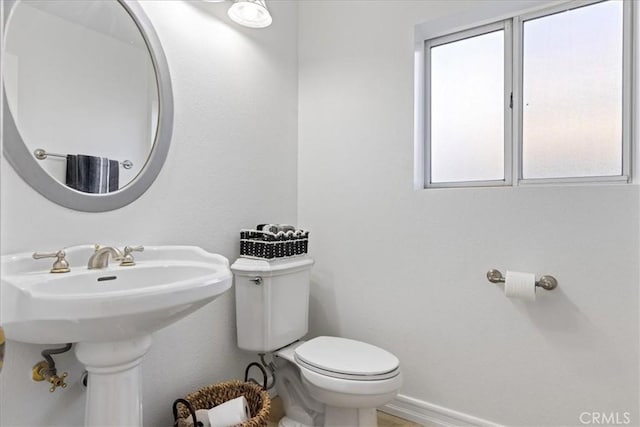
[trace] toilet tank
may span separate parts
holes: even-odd
[[[285,346],[303,337],[308,331],[308,314],[310,283],[310,269],[314,262],[311,258],[305,257],[271,260],[240,258],[231,266],[234,276],[236,304],[236,316],[238,347],[244,350],[259,352],[269,352]]]

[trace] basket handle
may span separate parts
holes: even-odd
[[[244,375],[245,382],[250,382],[255,384],[260,385],[255,379],[251,378],[248,377],[249,373],[249,370],[254,366],[258,367],[262,373],[263,377],[263,382],[262,386],[263,390],[267,390],[267,375],[266,371],[263,366],[256,362],[252,362],[246,367],[245,372],[245,377]]]
[[[192,405],[189,401],[180,398],[175,400],[173,404],[174,427],[178,427],[178,404],[182,404],[187,407],[188,410],[193,418],[194,423],[194,427],[203,427],[203,423],[197,420],[195,411]]]

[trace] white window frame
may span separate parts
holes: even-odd
[[[637,36],[634,29],[637,11],[632,1],[623,1],[623,66],[622,151],[622,175],[605,176],[533,179],[522,179],[522,73],[523,25],[525,21],[597,3],[604,0],[574,0],[542,4],[535,0],[512,2],[498,0],[484,4],[481,8],[470,10],[462,14],[450,16],[415,26],[415,57],[414,146],[414,189],[442,188],[562,184],[615,183],[630,183],[632,176],[632,142],[635,138],[633,123],[634,105],[636,105],[637,92],[633,75],[637,50],[633,45]],[[431,183],[431,169],[429,76],[427,72],[430,68],[429,60],[431,47],[491,32],[488,28],[504,28],[505,39],[505,155],[504,180]],[[513,100],[509,108],[511,95]]]

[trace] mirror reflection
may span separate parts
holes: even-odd
[[[22,0],[13,7],[6,26],[4,76],[6,98],[20,135],[39,165],[53,178],[75,190],[88,193],[107,193],[122,189],[138,175],[146,163],[155,141],[158,124],[158,91],[153,63],[144,39],[133,19],[118,1]]]

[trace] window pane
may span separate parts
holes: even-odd
[[[588,6],[524,22],[523,70],[523,178],[548,178],[622,175],[622,1],[611,1]]]
[[[430,48],[431,62],[431,125],[430,129],[431,145],[431,182],[436,183],[471,181],[504,180],[504,31],[500,30]]]

